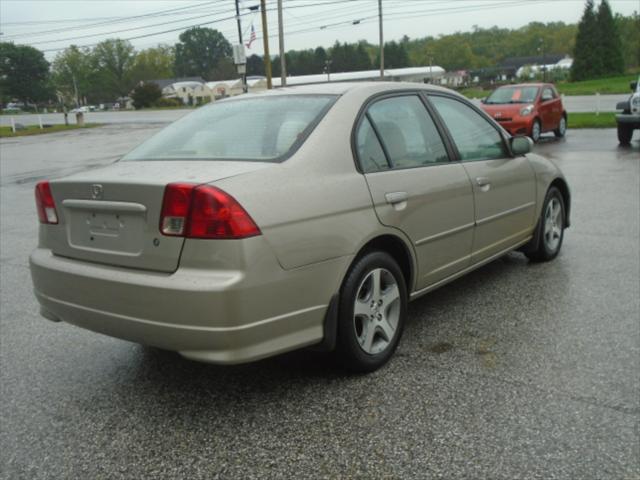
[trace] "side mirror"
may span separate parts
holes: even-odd
[[[513,154],[518,156],[526,154],[530,152],[532,148],[533,142],[529,137],[525,136],[516,136],[510,138],[510,144]]]
[[[635,92],[637,88],[637,81],[633,81],[635,82],[631,82],[630,85],[631,90]]]

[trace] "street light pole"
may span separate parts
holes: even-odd
[[[384,53],[383,30],[383,23],[382,4],[382,0],[378,0],[379,14],[379,31],[380,65],[380,76],[383,81],[384,78]]]
[[[236,17],[238,30],[239,42],[240,49],[243,49],[244,46],[243,41],[242,34],[241,21],[239,7],[239,0],[235,0]],[[246,72],[241,74],[243,93],[247,93],[248,89],[247,87]]]
[[[284,38],[283,19],[283,15],[282,0],[278,0],[277,6],[278,12],[279,36],[279,51],[281,67],[281,85],[282,87],[286,86],[286,64],[285,55]]]
[[[263,41],[264,57],[263,59],[265,68],[265,72],[267,79],[267,88],[272,90],[272,70],[270,54],[269,49],[269,43],[267,25],[266,4],[266,0],[261,0],[261,8],[262,30]]]

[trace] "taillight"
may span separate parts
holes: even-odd
[[[170,236],[181,236],[189,238],[220,239],[237,239],[260,235],[260,230],[245,210],[232,196],[221,190],[208,185],[197,186],[192,184],[176,183],[167,185],[164,195],[160,224],[160,230],[162,234]]]
[[[43,181],[36,184],[35,191],[36,204],[40,223],[47,224],[58,224],[58,218],[53,197],[50,188],[49,181]]]
[[[194,185],[188,184],[174,183],[166,186],[164,196],[161,217],[160,230],[164,235],[173,236],[184,236],[190,208],[192,193]]]

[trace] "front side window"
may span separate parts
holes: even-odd
[[[507,156],[500,133],[484,118],[472,108],[456,100],[439,96],[431,96],[430,100],[442,118],[448,129],[460,154],[461,160],[468,161],[503,158]]]
[[[546,86],[543,90],[541,98],[542,101],[546,101],[551,100],[555,97],[554,93],[552,89]]]
[[[306,137],[319,119],[325,113],[336,97],[332,95],[277,95],[217,102],[201,108],[172,124],[135,149],[124,157],[123,161],[158,160],[235,160],[276,162],[280,161],[293,151]]]
[[[443,142],[433,122],[421,100],[415,95],[408,96],[388,98],[375,102],[368,110],[368,116],[376,128],[393,169],[417,167],[448,161],[448,156]]]

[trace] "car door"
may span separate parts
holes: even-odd
[[[443,140],[442,135],[426,108],[423,100],[416,92],[377,98],[370,103],[358,123],[355,140],[358,159],[370,190],[376,213],[381,223],[401,230],[411,240],[417,259],[416,289],[422,289],[468,266],[472,247],[474,222],[473,193],[468,176],[460,163],[450,161],[450,149]]]
[[[542,122],[542,131],[549,131],[556,128],[559,121],[559,117],[558,113],[559,107],[559,99],[555,97],[552,87],[544,86],[541,91],[540,98],[539,110]]]
[[[429,99],[445,125],[457,150],[457,157],[468,174],[473,186],[475,205],[475,229],[471,262],[475,263],[500,253],[527,239],[534,229],[536,188],[534,170],[525,156],[511,157],[504,138],[498,127],[467,102],[453,97],[437,95],[429,95]]]

